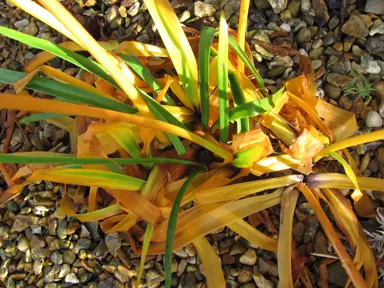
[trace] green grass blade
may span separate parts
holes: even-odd
[[[114,216],[120,214],[124,213],[124,210],[120,209],[118,205],[116,204],[117,205],[112,205],[108,207],[96,210],[91,212],[80,214],[68,214],[68,216],[77,218],[79,221],[84,222],[92,222],[97,221]]]
[[[137,57],[129,55],[121,54],[118,56],[125,61],[140,77],[143,80],[154,90],[156,94],[159,94],[162,90],[156,79],[153,76],[147,67],[146,67],[141,63]],[[171,98],[168,94],[166,94],[162,101],[163,102],[168,105],[175,105],[174,101]]]
[[[140,148],[136,140],[136,138],[134,134],[131,129],[125,127],[123,128],[117,128],[108,130],[107,133],[122,147],[134,158],[141,158],[140,152]]]
[[[268,96],[267,95],[265,88],[264,82],[257,70],[249,59],[245,52],[240,48],[237,42],[234,38],[230,37],[229,37],[228,41],[233,50],[234,50],[254,76],[256,81],[262,92],[264,96]]]
[[[275,103],[282,97],[284,93],[284,88],[278,90],[275,94],[270,97],[257,100],[243,104],[234,108],[229,111],[229,120],[232,121],[239,119],[246,118],[258,115],[270,111],[275,107]]]
[[[172,253],[173,249],[174,239],[179,211],[182,200],[183,197],[194,178],[201,173],[201,170],[198,170],[188,177],[188,178],[184,183],[180,189],[177,195],[173,204],[168,223],[166,239],[165,250],[165,257],[164,255],[165,261],[165,288],[171,288],[172,270]]]
[[[50,119],[57,118],[65,116],[72,116],[68,114],[64,114],[46,113],[38,113],[25,117],[18,121],[21,124],[26,124],[39,121],[44,120]]]
[[[21,155],[24,154],[31,154],[27,152],[26,153],[8,154],[0,154],[0,162],[6,163],[23,164],[42,164],[51,163],[74,164],[78,165],[91,164],[106,164],[106,165],[115,163],[122,164],[146,164],[163,163],[178,164],[189,165],[199,167],[203,167],[203,165],[192,161],[182,159],[168,158],[159,157],[149,158],[110,158],[106,159],[102,158],[80,158],[74,157],[68,154],[60,154],[53,156],[47,156],[43,154],[47,152],[41,152],[41,156],[31,155]],[[36,152],[32,152],[35,154]]]
[[[229,123],[228,110],[229,106],[228,97],[228,26],[225,19],[224,12],[222,12],[220,19],[219,39],[218,52],[218,75],[217,73],[218,81],[219,110],[220,136],[220,141],[224,143],[228,143],[228,129]]]
[[[208,130],[209,112],[209,62],[211,51],[211,47],[214,37],[216,34],[216,29],[209,27],[205,27],[202,31],[200,36],[198,58],[199,71],[200,91],[201,110],[202,116],[202,123],[203,129]]]
[[[142,276],[146,258],[147,252],[151,241],[153,230],[154,232],[154,227],[152,224],[148,223],[144,236],[144,238],[142,250],[140,263],[139,272],[137,279],[137,281],[135,287],[138,288],[140,283],[141,278]]]
[[[180,127],[187,130],[187,128],[180,122],[170,113],[165,109],[155,100],[151,97],[139,89],[138,89],[142,97],[145,101],[148,106],[148,107],[154,115],[157,120],[160,120]],[[174,146],[176,150],[179,155],[186,153],[186,150],[180,139],[176,136],[168,133],[166,133],[171,142]]]
[[[37,76],[36,76],[27,84],[27,88],[35,91],[40,92],[57,97],[57,100],[74,103],[91,105],[92,106],[113,110],[125,113],[133,114],[138,111],[134,108],[125,104],[99,95],[86,90],[53,80]],[[3,83],[12,85],[19,80],[26,76],[26,73],[8,70],[0,68],[0,83]]]
[[[183,87],[187,96],[191,101],[193,105],[197,108],[200,100],[199,96],[199,92],[197,63],[195,59],[193,51],[184,32],[176,14],[173,9],[169,1],[170,0],[143,0],[154,22],[164,44],[169,54],[175,68],[180,78]]]
[[[233,99],[236,106],[240,106],[241,105],[246,104],[245,98],[239,82],[236,76],[235,72],[229,72],[229,74],[228,75],[231,87]],[[249,131],[249,121],[248,117],[244,117],[239,120],[237,120],[240,127],[238,130],[239,133]]]
[[[5,27],[0,27],[0,34],[23,43],[31,47],[50,52],[50,53],[67,61],[85,70],[94,74],[115,86],[115,87],[119,87],[110,75],[96,62],[92,60],[74,52],[59,46],[47,40],[28,35]]]

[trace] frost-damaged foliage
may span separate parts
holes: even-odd
[[[358,129],[354,115],[316,98],[313,72],[306,57],[301,58],[302,75],[285,83],[284,87],[272,95],[265,89],[263,81],[254,66],[249,47],[245,41],[246,22],[249,1],[242,1],[238,34],[229,29],[222,13],[219,29],[205,28],[201,32],[181,26],[168,0],[144,0],[166,48],[134,42],[96,42],[57,0],[8,0],[65,35],[69,40],[59,45],[0,26],[1,34],[43,51],[25,65],[23,73],[0,69],[0,82],[13,85],[16,94],[0,94],[0,108],[9,109],[7,140],[12,136],[13,119],[20,119],[20,124],[44,120],[70,132],[71,154],[66,155],[48,152],[8,153],[6,144],[0,157],[0,169],[9,189],[0,194],[0,204],[23,197],[21,192],[28,184],[46,180],[65,184],[58,212],[85,222],[97,220],[105,233],[125,232],[131,241],[132,249],[143,256],[138,275],[142,275],[146,255],[165,253],[166,287],[171,285],[172,251],[193,243],[200,255],[209,287],[225,287],[225,281],[218,256],[204,236],[225,226],[261,248],[277,252],[281,287],[292,287],[300,282],[308,288],[310,281],[303,262],[297,258],[292,239],[292,218],[300,191],[312,207],[354,287],[378,287],[374,257],[354,211],[361,216],[374,216],[375,207],[365,190],[384,191],[384,180],[362,177],[347,148],[384,138],[384,130],[354,136]],[[277,242],[242,219],[257,212],[265,213],[273,205],[281,205],[280,229]],[[82,74],[76,78],[48,66],[53,57],[59,57],[81,68]],[[350,189],[354,208],[338,189]],[[339,173],[327,173],[328,161],[334,161]],[[334,223],[324,211],[322,205],[327,205],[334,218]],[[68,192],[68,185],[79,185],[75,195]],[[88,51],[92,57],[81,56],[78,51]],[[197,162],[210,154],[203,164]],[[348,243],[340,241],[341,232]],[[140,285],[140,276],[135,285]]]

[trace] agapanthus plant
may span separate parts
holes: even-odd
[[[340,109],[317,98],[313,72],[307,58],[301,57],[302,75],[286,82],[283,88],[271,95],[254,65],[250,49],[245,40],[249,1],[242,0],[238,32],[229,29],[222,12],[218,29],[207,27],[200,32],[181,25],[168,0],[144,0],[164,45],[160,47],[131,41],[121,42],[97,42],[57,0],[38,0],[38,4],[30,0],[8,0],[13,4],[65,35],[69,40],[59,45],[0,26],[0,34],[44,51],[24,65],[24,73],[0,69],[0,82],[13,85],[15,94],[0,94],[0,108],[19,111],[19,124],[45,120],[70,132],[71,154],[43,152],[4,153],[0,155],[0,168],[8,186],[7,190],[0,194],[0,204],[22,198],[23,187],[44,180],[66,184],[58,210],[63,215],[76,218],[83,222],[98,221],[104,233],[126,232],[134,252],[141,253],[142,259],[136,283],[140,283],[146,255],[165,254],[165,286],[170,288],[172,272],[172,252],[193,242],[203,264],[208,287],[226,287],[219,257],[205,236],[225,226],[261,248],[277,253],[280,287],[292,287],[300,282],[308,284],[308,271],[292,260],[296,255],[292,239],[292,227],[294,211],[299,194],[303,194],[311,206],[334,250],[355,287],[378,287],[378,282],[374,256],[355,213],[366,216],[374,213],[374,206],[365,190],[384,191],[384,179],[362,177],[347,148],[384,138],[384,129],[355,136],[358,128],[354,114]],[[275,205],[282,206],[278,240],[264,234],[243,219],[252,214],[269,208]],[[56,56],[79,67],[82,77],[75,78],[47,64]],[[335,161],[346,173],[329,173],[324,163]],[[87,189],[79,189],[76,198],[67,191],[67,185],[78,185]],[[353,210],[348,199],[340,192],[341,188],[354,190],[350,196],[355,205]],[[337,224],[348,240],[349,254],[333,223]],[[336,222],[329,220],[320,203],[328,206]],[[115,199],[103,208],[102,197],[106,193]],[[82,202],[87,203],[87,213],[77,213]],[[88,51],[92,57],[81,56],[78,51]]]

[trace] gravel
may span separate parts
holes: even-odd
[[[271,91],[275,91],[283,85],[284,81],[297,75],[299,71],[299,57],[294,55],[276,55],[261,46],[258,41],[264,41],[280,47],[292,49],[311,57],[317,83],[317,95],[332,104],[337,105],[355,113],[361,133],[382,128],[384,113],[384,26],[383,22],[384,2],[375,0],[369,0],[361,7],[358,1],[347,1],[345,22],[340,15],[340,0],[300,0],[254,0],[250,8],[248,31],[249,40],[256,65]],[[7,287],[67,287],[71,285],[98,288],[123,287],[136,281],[139,258],[132,250],[126,238],[118,233],[103,235],[97,222],[82,224],[72,219],[58,219],[55,211],[64,186],[46,182],[29,185],[23,194],[24,199],[12,202],[0,212],[1,276]],[[74,2],[70,9],[98,40],[134,40],[150,43],[160,43],[142,0],[79,0]],[[232,232],[227,227],[206,237],[220,256],[228,285],[232,287],[276,287],[278,282],[276,254],[263,250]],[[314,284],[319,280],[318,268],[321,259],[314,256],[310,252],[329,254],[333,252],[307,202],[301,198],[295,212],[293,235],[298,252],[307,259],[307,266]],[[17,127],[11,139],[10,152],[36,151],[70,152],[69,137],[67,132],[43,121]],[[206,24],[217,28],[220,8],[224,9],[231,28],[237,29],[239,1],[223,1],[213,0],[199,1],[171,1],[184,25],[200,29]],[[175,287],[201,287],[205,282],[204,269],[194,246],[190,245],[174,253],[173,265],[174,275],[172,282]],[[64,42],[64,38],[41,22],[37,21],[0,1],[0,24],[57,43]],[[351,153],[363,176],[384,177],[384,146],[380,141],[374,148],[364,144],[357,147]],[[38,51],[0,37],[0,67],[21,70],[26,61],[33,59]],[[160,287],[164,281],[163,256],[147,258],[142,286]],[[327,266],[329,284],[342,288],[346,282],[346,275],[339,262]],[[371,83],[373,89],[366,98],[345,93],[345,87],[355,80]],[[277,238],[276,233],[270,232],[251,215],[247,220],[267,235]],[[57,69],[77,73],[65,63],[56,59],[51,62]],[[272,219],[278,219],[279,207],[272,207],[268,212]],[[0,89],[9,89],[4,85],[0,85]]]

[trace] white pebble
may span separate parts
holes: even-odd
[[[31,22],[27,19],[21,19],[23,20],[16,21],[14,24],[15,28],[19,29],[28,25]]]
[[[282,23],[284,24],[281,24],[280,28],[284,31],[289,32],[291,31],[291,28],[289,24],[285,23]]]
[[[382,122],[383,122],[381,117],[380,116],[378,112],[374,111],[371,111],[367,113],[366,120],[365,120],[367,127],[374,128],[378,128],[382,126]]]

